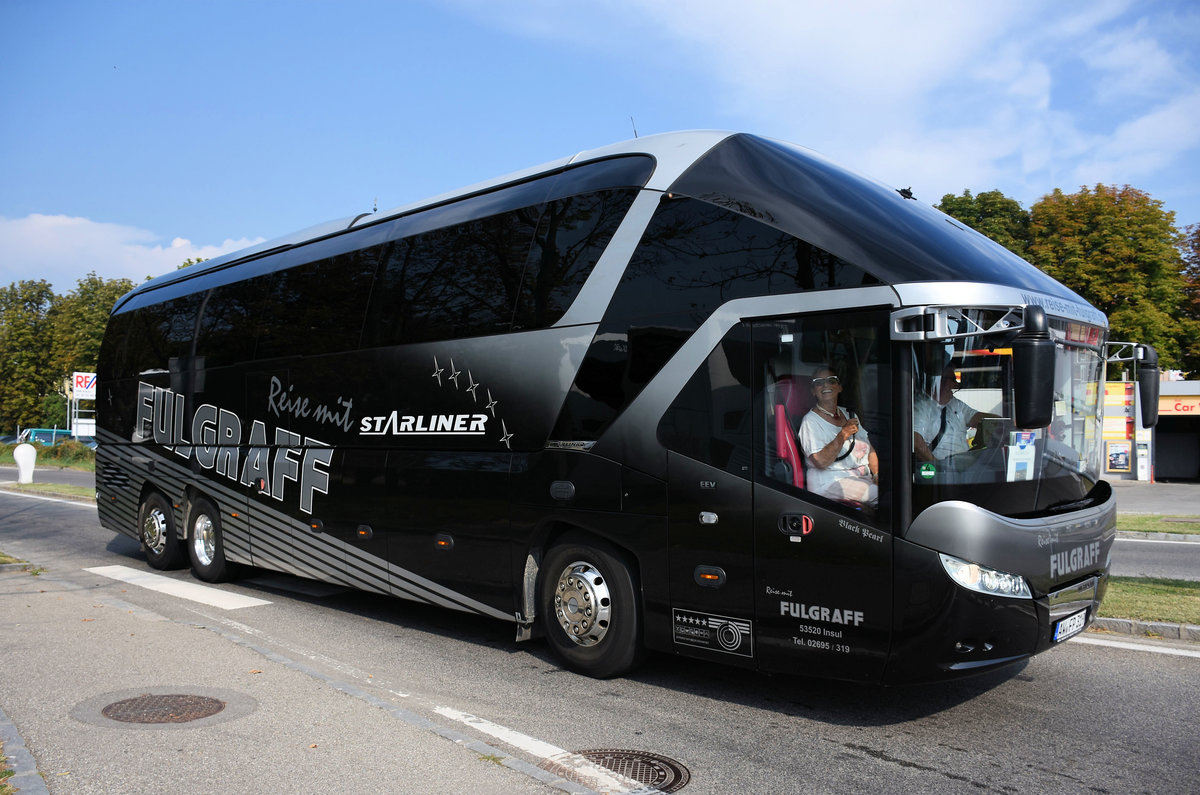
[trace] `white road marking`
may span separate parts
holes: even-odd
[[[569,769],[579,777],[578,781],[586,786],[599,792],[616,793],[645,792],[647,787],[643,784],[593,762],[582,756],[479,717],[444,706],[436,706],[434,711],[445,717],[471,727],[539,759],[548,760]]]
[[[120,565],[87,568],[86,571],[130,584],[226,610],[231,610],[271,604],[269,601],[233,593],[191,582],[182,581]]]
[[[1131,650],[1170,655],[1200,658],[1200,650],[1194,650],[1143,644],[1092,637],[1076,636],[1069,642],[1075,642]]]

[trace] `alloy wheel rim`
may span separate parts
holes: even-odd
[[[601,642],[609,629],[611,617],[611,594],[604,577],[593,565],[584,561],[577,561],[564,568],[557,581],[554,598],[554,607],[557,620],[567,636],[577,645],[587,647]]]
[[[157,555],[163,552],[167,543],[167,522],[165,514],[157,507],[147,512],[142,525],[142,541],[148,550]]]
[[[202,514],[196,520],[193,526],[193,547],[197,558],[202,565],[209,566],[213,562],[215,551],[215,531],[213,522],[209,516]]]

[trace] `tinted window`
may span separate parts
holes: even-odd
[[[537,206],[468,222],[391,242],[383,253],[384,265],[377,283],[368,321],[368,345],[383,345],[436,340],[498,333],[509,330],[525,264],[529,254],[541,208]]]
[[[101,383],[112,380],[129,376],[131,372],[127,362],[127,341],[133,318],[133,313],[125,312],[110,316],[99,352],[97,371]]]
[[[197,317],[201,295],[189,295],[168,301],[143,307],[126,314],[133,316],[128,321],[125,345],[126,355],[121,370],[123,375],[136,375],[156,371],[165,372],[171,369],[179,369],[181,361],[191,356]],[[171,368],[173,358],[176,366]]]
[[[208,295],[204,302],[198,332],[196,355],[198,359],[202,357],[207,368],[238,363],[253,358],[261,302],[266,293],[268,279],[247,280],[215,288]]]
[[[745,326],[733,330],[693,375],[664,414],[658,429],[658,439],[668,449],[739,476],[749,478],[751,467],[751,403],[749,334]]]
[[[694,199],[666,199],[659,207],[627,269],[609,310],[612,320],[671,316],[686,327],[696,328],[718,305],[736,298],[879,283],[860,268],[821,249],[755,219]]]
[[[755,469],[757,479],[773,488],[804,494],[807,499],[819,497],[838,510],[862,511],[873,517],[876,507],[887,505],[892,428],[891,363],[886,311],[867,311],[810,315],[753,324],[755,404],[766,445]],[[845,424],[857,430],[842,440],[838,435]],[[877,484],[871,476],[872,467],[881,467]]]
[[[695,199],[664,197],[636,250],[611,301],[570,395],[555,438],[593,440],[622,409],[627,406],[704,320],[720,305],[735,298],[877,284],[877,280],[855,265],[754,218]]]
[[[261,320],[256,353],[258,359],[297,355],[316,355],[358,348],[364,317],[381,248],[375,246],[280,271],[269,277],[269,293],[261,305]]]
[[[699,198],[763,219],[833,253],[849,259],[889,283],[930,280],[975,281],[1010,285],[1079,301],[1079,297],[1007,249],[930,207],[926,202],[904,199],[897,190],[833,164],[814,152],[791,145],[747,135],[734,135],[717,145],[671,187],[672,192]]]
[[[582,287],[636,196],[636,190],[603,191],[558,199],[549,203],[543,213],[522,285],[520,301],[514,321],[516,328],[530,329],[550,326],[562,317]]]

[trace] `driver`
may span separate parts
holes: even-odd
[[[918,390],[914,395],[913,423],[914,433],[914,451],[919,461],[929,461],[940,460],[966,451],[970,448],[966,432],[971,428],[978,429],[982,419],[995,416],[975,410],[954,395],[954,391],[959,387],[959,379],[952,361],[944,367],[934,390],[936,398]]]

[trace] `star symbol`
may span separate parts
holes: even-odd
[[[504,443],[508,449],[511,449],[510,441],[513,435],[514,434],[509,433],[503,420],[502,421],[502,430],[503,432],[500,441]]]
[[[440,367],[435,356],[434,359],[435,366],[435,370],[432,375],[438,382],[440,387],[442,384],[441,379],[441,375],[444,369]]]
[[[489,389],[487,390],[488,398],[488,402],[485,408],[490,411],[493,418],[495,417],[495,413],[494,408],[497,404],[497,401],[492,396]]]
[[[466,391],[470,393],[473,397],[473,401],[477,401],[476,391],[479,385],[474,381],[470,371],[468,369],[468,378],[470,384]]]
[[[457,378],[461,375],[461,371],[454,370],[454,363],[452,358],[450,361],[451,373],[449,377],[449,380],[453,381],[457,390],[458,384]]]

